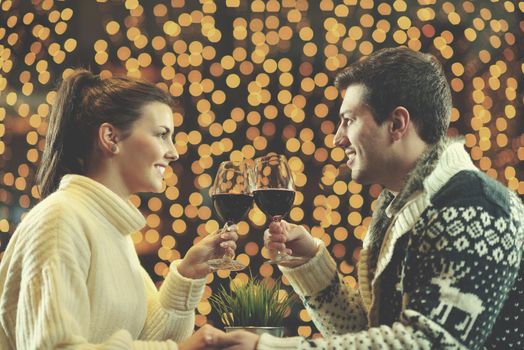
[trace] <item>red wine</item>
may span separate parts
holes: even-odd
[[[239,221],[246,213],[250,208],[252,204],[253,200],[253,196],[246,194],[235,194],[225,193],[223,194],[216,194],[212,196],[214,206],[217,213],[223,221],[235,223]]]
[[[289,212],[293,204],[295,195],[295,191],[291,190],[283,189],[260,189],[253,191],[255,201],[258,207],[267,215],[274,217],[278,216],[283,217]]]

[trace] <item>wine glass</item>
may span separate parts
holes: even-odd
[[[215,210],[218,215],[225,223],[224,227],[217,232],[220,234],[230,226],[239,221],[247,212],[251,207],[253,202],[253,198],[246,165],[242,162],[224,161],[219,166],[211,192],[212,199]],[[208,264],[213,270],[217,270],[221,269],[226,270],[237,271],[246,268],[245,265],[233,259],[234,258],[226,253],[222,258],[208,260]]]
[[[255,159],[252,176],[254,177],[253,181],[254,185],[253,192],[254,199],[258,207],[275,222],[281,221],[291,209],[295,196],[294,184],[289,166],[286,159],[283,155],[273,154],[269,154]],[[282,251],[277,251],[276,256],[271,260],[265,262],[275,264],[286,261],[304,261],[304,259],[299,257],[294,257]]]

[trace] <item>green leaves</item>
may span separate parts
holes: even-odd
[[[277,326],[283,326],[283,321],[287,312],[296,301],[294,297],[281,290],[281,284],[279,280],[271,285],[269,281],[251,277],[248,282],[242,285],[234,282],[229,284],[233,287],[229,291],[222,285],[218,292],[209,298],[210,303],[218,312],[224,325],[229,327],[238,326],[257,326],[262,327]]]

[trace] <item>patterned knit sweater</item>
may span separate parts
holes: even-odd
[[[524,349],[524,292],[522,257],[524,229],[524,209],[520,199],[501,185],[478,171],[472,163],[461,142],[446,140],[429,150],[421,157],[402,190],[396,197],[386,190],[381,195],[362,249],[359,264],[359,291],[354,290],[345,284],[336,269],[336,264],[321,242],[318,254],[308,263],[293,269],[281,268],[303,301],[313,320],[323,335],[321,339],[310,340],[299,337],[280,339],[264,334],[260,339],[257,349]]]
[[[176,263],[172,264],[168,275],[159,292],[139,262],[130,234],[143,226],[146,222],[138,210],[98,182],[78,175],[67,175],[62,180],[59,189],[36,206],[27,214],[15,232],[5,252],[0,265],[0,349],[49,349],[53,348],[86,349],[177,349],[175,342],[191,335],[194,327],[194,310],[202,295],[206,280],[186,279],[177,272]]]

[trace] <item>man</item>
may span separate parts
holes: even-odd
[[[381,50],[341,72],[334,82],[343,94],[339,125],[335,138],[335,144],[345,150],[353,179],[364,184],[378,183],[385,187],[379,198],[361,251],[358,269],[359,291],[348,287],[337,273],[336,264],[321,241],[312,238],[303,227],[284,222],[271,224],[264,241],[271,253],[285,249],[294,256],[305,257],[309,261],[299,266],[289,264],[280,268],[302,299],[313,320],[323,335],[323,339],[309,340],[299,337],[279,339],[266,335],[260,337],[243,332],[232,333],[218,340],[237,349],[411,349],[489,349],[524,348],[524,309],[522,265],[524,208],[518,197],[477,169],[459,140],[445,138],[451,107],[450,89],[440,65],[434,57],[401,47]]]

